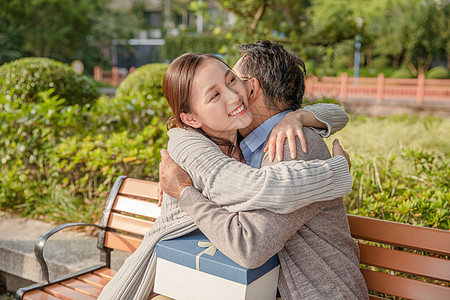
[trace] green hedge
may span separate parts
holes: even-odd
[[[84,104],[88,103],[98,98],[100,94],[93,81],[88,77],[75,73],[69,66],[57,61],[47,58],[29,57],[31,58],[22,58],[0,66],[0,77],[3,81],[0,85],[0,92],[8,94],[21,101],[30,102],[36,102],[42,100],[38,93],[44,92],[52,88],[55,94],[65,99],[65,105]]]
[[[138,68],[131,74],[127,76],[123,82],[118,86],[116,93],[117,97],[121,98],[126,97],[136,97],[138,94],[144,96],[148,101],[157,100],[164,97],[162,88],[164,75],[169,65],[163,64],[148,64]]]
[[[411,78],[415,77],[413,75],[408,69],[404,68],[400,68],[392,73],[389,77],[392,78]]]
[[[181,35],[179,36],[166,38],[165,43],[163,47],[163,53],[164,57],[170,61],[185,53],[198,53],[219,54],[223,54],[221,50],[223,47],[230,44],[230,40],[216,36],[207,36],[209,35],[197,36]]]
[[[375,57],[372,62],[373,68],[384,68],[388,67],[392,65],[391,60],[389,57],[385,56],[377,56],[379,57]]]
[[[439,66],[431,69],[426,73],[426,77],[430,79],[449,79],[450,77],[450,73],[445,67]]]

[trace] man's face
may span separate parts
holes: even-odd
[[[242,60],[243,58],[241,57],[236,63],[233,67],[232,69],[235,74],[240,78],[244,77],[243,76],[242,71],[241,73]]]
[[[244,75],[241,69],[243,62],[243,58],[241,57],[232,68],[233,72],[243,81],[244,81],[248,97],[250,110],[255,109],[253,108],[252,107],[252,97],[255,96],[251,94],[252,90],[252,87],[249,81],[250,78]]]
[[[248,96],[248,102],[249,108],[253,116],[264,116],[262,117],[267,118],[270,116],[266,114],[266,112],[261,112],[261,111],[259,107],[263,102],[262,93],[257,93],[253,90],[254,88],[251,83],[250,80],[251,79],[242,72],[243,58],[241,57],[236,63],[233,67],[232,69],[235,74],[245,82],[246,91]],[[255,98],[256,93],[257,94],[261,96],[260,98]]]

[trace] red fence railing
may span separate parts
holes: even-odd
[[[307,78],[305,95],[309,98],[315,98],[326,97],[338,99],[342,101],[349,99],[372,99],[380,102],[392,100],[403,100],[414,101],[420,105],[426,102],[450,102],[450,80],[425,79],[425,76],[421,74],[415,79],[403,79],[385,78],[384,74],[379,74],[377,78],[353,78],[344,73],[341,77],[324,77],[320,78],[313,76]]]
[[[135,68],[133,67],[128,70],[123,71],[123,69],[120,69],[116,67],[113,67],[112,70],[104,70],[100,68],[102,67],[97,66],[95,67],[94,68],[94,79],[99,82],[107,83],[115,87],[117,87],[127,76],[129,74],[135,71]]]
[[[320,97],[334,98],[343,101],[348,99],[375,100],[379,102],[400,100],[409,102],[413,101],[420,105],[426,102],[450,102],[450,80],[426,79],[422,73],[416,79],[403,79],[385,78],[384,74],[379,74],[377,78],[357,78],[349,77],[345,72],[339,77],[320,77],[311,76],[307,78],[305,96],[308,98],[322,98]],[[94,79],[100,82],[104,82],[116,87],[125,79],[128,74],[132,73],[135,69],[125,70],[113,67],[111,71],[103,70],[97,65],[94,69]]]

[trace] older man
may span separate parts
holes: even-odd
[[[202,231],[223,253],[241,265],[251,268],[261,265],[271,256],[278,253],[281,269],[278,287],[283,300],[296,299],[368,299],[367,287],[359,269],[359,253],[357,245],[350,235],[345,209],[342,198],[312,203],[289,214],[278,214],[264,210],[258,210],[242,212],[231,212],[203,196],[199,191],[191,187],[189,176],[177,166],[164,151],[160,178],[163,189],[172,196],[179,198],[181,209],[188,213]],[[299,108],[304,91],[304,63],[296,54],[284,48],[281,44],[266,41],[240,46],[242,56],[233,69],[237,75],[247,81],[249,92],[252,96],[248,104],[255,118],[249,128],[240,132],[245,138],[240,145],[247,164],[257,168],[278,163],[263,151],[268,136],[273,128],[288,112]],[[289,152],[288,142],[284,148],[284,160],[296,159],[305,161],[317,159],[325,160],[331,157],[327,147],[318,133],[310,128],[304,128],[304,135],[309,149],[306,153],[300,150],[301,146],[298,139],[296,156]],[[323,117],[329,117],[327,111],[319,110]],[[339,154],[346,155],[342,149],[335,145]],[[176,186],[175,182],[185,182],[180,186]]]

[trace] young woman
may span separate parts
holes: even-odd
[[[173,116],[169,123],[169,150],[174,160],[187,171],[192,178],[195,186],[199,188],[205,196],[220,204],[230,206],[228,209],[233,211],[263,208],[280,213],[290,212],[318,200],[330,200],[343,195],[343,189],[349,188],[348,183],[339,182],[340,177],[335,185],[319,176],[315,177],[312,173],[307,176],[281,172],[291,166],[293,170],[305,170],[319,166],[326,168],[330,165],[329,174],[331,179],[332,169],[344,167],[337,162],[342,158],[333,158],[329,161],[303,162],[297,161],[285,162],[278,166],[262,169],[254,169],[244,164],[239,164],[243,159],[238,144],[239,140],[238,129],[246,128],[252,121],[253,117],[248,105],[248,95],[252,96],[252,91],[247,91],[245,83],[238,78],[223,61],[212,55],[185,54],[174,61],[169,67],[164,78],[164,93],[168,102],[172,109]],[[265,198],[260,193],[262,181],[267,182],[268,178],[272,178],[279,194],[289,193],[291,199],[277,203],[273,201],[273,196],[269,193]],[[237,193],[230,199],[227,186],[239,186],[245,182],[245,192]],[[307,192],[312,184],[318,191],[314,196]],[[223,161],[224,157],[223,153],[234,159]],[[268,202],[261,206],[260,201]],[[334,106],[325,106],[324,110]],[[208,163],[204,162],[206,156]]]
[[[259,208],[264,208],[280,213],[291,212],[314,201],[333,199],[347,194],[351,189],[351,182],[346,159],[341,156],[326,161],[306,162],[296,161],[281,163],[270,168],[254,169],[242,163],[243,159],[238,144],[239,139],[238,130],[249,125],[253,117],[248,106],[249,94],[244,84],[223,61],[212,55],[187,54],[178,58],[169,66],[164,79],[164,94],[172,109],[173,117],[170,121],[170,137],[169,150],[174,157],[180,157],[176,153],[183,153],[183,160],[178,162],[188,171],[196,188],[203,191],[204,195],[231,210],[249,210]],[[98,299],[145,299],[149,294],[153,285],[156,259],[153,251],[156,243],[161,240],[175,238],[191,232],[197,228],[191,218],[179,208],[177,200],[165,194],[162,206],[162,212],[155,225],[145,236],[142,244],[126,261],[122,267],[104,289]],[[230,170],[238,165],[240,175],[245,175],[247,181],[245,190],[238,190],[230,197],[230,191],[237,187],[229,180]],[[266,182],[277,188],[271,191],[288,196],[285,201],[274,201],[270,194],[270,190],[261,191]],[[311,174],[306,179],[304,170],[309,168],[319,169],[334,179],[334,184],[322,177]],[[308,186],[312,181],[323,185],[321,197],[310,195]],[[332,172],[338,169],[343,169],[347,172],[342,176],[337,176]],[[199,157],[208,157],[207,161],[199,164]],[[240,181],[243,176],[236,176]]]

